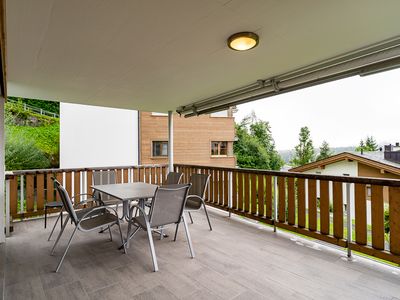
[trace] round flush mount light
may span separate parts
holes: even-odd
[[[240,32],[232,35],[228,38],[227,43],[229,47],[230,48],[237,51],[244,51],[249,50],[257,46],[259,41],[259,39],[258,35],[252,32]]]

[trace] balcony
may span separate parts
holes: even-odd
[[[183,230],[179,233],[177,243],[172,243],[171,239],[154,241],[161,271],[153,273],[146,237],[143,231],[134,242],[126,255],[116,251],[117,239],[113,242],[107,241],[108,235],[96,233],[78,237],[73,244],[60,273],[53,273],[61,252],[67,241],[68,234],[64,235],[59,249],[54,257],[49,254],[52,244],[46,240],[51,229],[43,230],[43,220],[34,217],[42,215],[44,201],[55,201],[56,196],[49,178],[55,175],[72,194],[87,191],[91,183],[91,169],[22,171],[7,175],[7,209],[14,220],[12,233],[0,250],[5,253],[5,297],[9,298],[34,296],[32,298],[106,298],[219,299],[257,299],[270,298],[295,299],[344,298],[367,299],[380,297],[394,299],[400,294],[400,269],[360,257],[359,253],[399,264],[399,229],[400,181],[377,179],[327,176],[265,171],[198,166],[176,165],[176,170],[183,172],[185,182],[193,172],[211,173],[212,177],[207,195],[214,230],[209,232],[204,214],[194,214],[194,223],[190,227],[196,253],[196,259],[190,259]],[[101,169],[116,169],[120,182],[137,181],[161,183],[167,171],[165,164],[155,166],[109,167]],[[372,185],[371,207],[367,206],[365,194],[367,185]],[[390,234],[385,235],[384,208],[388,209]],[[348,194],[354,194],[355,207],[345,206]],[[372,223],[366,221],[367,209],[372,209]],[[347,215],[352,216],[351,227],[347,220]],[[346,258],[351,249],[352,261]],[[173,227],[166,232],[173,234]],[[387,195],[389,203],[384,202]],[[126,223],[122,230],[126,232]]]

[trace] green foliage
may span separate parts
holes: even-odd
[[[9,99],[24,103],[44,110],[58,114],[59,114],[60,108],[59,109],[60,106],[59,102],[40,100],[36,99],[32,99],[16,97],[8,97]]]
[[[386,234],[390,233],[389,217],[389,211],[387,208],[384,212],[384,229]]]
[[[244,168],[279,170],[283,165],[283,161],[276,150],[269,123],[256,118],[254,113],[241,121],[243,122],[236,124],[236,131],[237,141],[234,142],[234,152],[236,156],[238,166]]]
[[[321,145],[319,154],[316,159],[317,161],[320,160],[327,158],[333,155],[333,153],[330,148],[328,143],[325,141],[323,141],[322,145]]]
[[[54,124],[59,122],[59,118],[54,118],[47,116],[38,114],[25,110],[24,110],[22,102],[15,103],[7,102],[5,106],[5,124],[8,125],[31,126],[41,126]]]
[[[7,102],[5,108],[6,140],[6,170],[34,169],[49,168],[53,167],[56,168],[59,166],[59,119],[33,113],[33,112],[24,110],[22,100],[17,103]],[[44,104],[43,109],[47,109]],[[40,105],[34,105],[40,108]]]
[[[11,135],[7,127],[6,131],[5,160],[6,170],[36,169],[45,168],[50,168],[50,162],[43,151],[42,151],[35,145],[34,141],[27,136],[22,134],[12,134]]]
[[[291,161],[291,164],[295,166],[300,166],[311,162],[314,161],[314,149],[312,141],[308,127],[302,127],[299,134],[299,144],[295,147],[294,151],[294,155]]]
[[[362,140],[361,139],[359,146],[354,150],[359,152],[364,151],[377,151],[378,149],[378,145],[376,142],[375,138],[372,136],[367,136],[366,140],[365,138],[365,142]]]

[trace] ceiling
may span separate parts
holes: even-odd
[[[7,28],[7,71],[8,95],[76,103],[151,111],[165,111],[251,83],[258,79],[268,78],[362,47],[396,36],[400,34],[400,0],[377,1],[373,0],[341,0],[331,1],[309,0],[296,1],[272,0],[155,0],[151,1],[129,0],[100,1],[96,0],[8,0],[6,4]],[[226,39],[232,34],[241,31],[255,31],[260,37],[259,46],[247,52],[231,51],[226,44]]]

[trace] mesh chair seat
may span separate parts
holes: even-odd
[[[106,212],[105,213],[89,218],[87,218],[84,220],[80,222],[80,227],[84,230],[92,230],[97,228],[101,228],[116,223],[118,218],[116,215]]]
[[[192,198],[191,199],[189,195],[188,197],[185,208],[187,210],[199,210],[201,208],[202,202],[200,199]]]
[[[101,201],[105,206],[116,205],[123,203],[118,199],[114,198],[113,199],[101,200]]]
[[[87,213],[92,210],[94,209],[92,208],[85,208],[77,210],[75,212],[78,220],[81,220],[85,215]],[[104,210],[97,210],[93,211],[93,214],[89,214],[89,215],[85,217],[88,218],[98,215],[104,213]]]
[[[52,208],[61,208],[63,207],[63,203],[60,201],[55,201],[53,202],[47,202],[45,205],[45,207]]]

